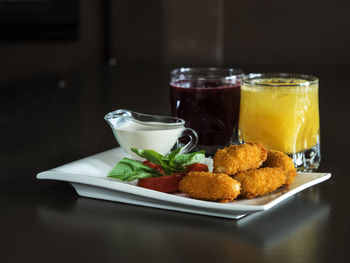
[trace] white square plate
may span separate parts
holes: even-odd
[[[160,192],[136,186],[134,182],[123,182],[116,179],[107,178],[106,175],[125,154],[121,148],[116,148],[79,160],[75,161],[59,167],[37,174],[37,179],[46,179],[66,181],[72,184],[79,196],[101,199],[157,208],[228,218],[238,219],[248,214],[269,209],[289,197],[307,188],[331,178],[331,173],[299,173],[292,184],[287,188],[283,187],[272,193],[264,196],[252,199],[241,199],[234,202],[224,203],[213,202],[193,199],[182,193],[170,194]]]

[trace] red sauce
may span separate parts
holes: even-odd
[[[179,187],[179,183],[182,179],[183,177],[187,175],[186,171],[185,173],[173,173],[172,175],[155,177],[142,179],[139,179],[137,184],[138,186],[158,191],[168,193],[178,191]]]

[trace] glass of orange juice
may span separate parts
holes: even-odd
[[[300,171],[316,171],[319,165],[321,157],[320,150],[320,128],[319,121],[318,84],[318,78],[310,75],[289,73],[260,73],[247,75],[242,79],[241,92],[241,97],[239,123],[239,137],[241,143],[245,141],[258,142],[262,143],[269,149],[281,151],[292,157],[296,168]]]

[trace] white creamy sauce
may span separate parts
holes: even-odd
[[[133,158],[139,159],[136,154],[130,151],[130,148],[133,147],[143,149],[151,149],[156,151],[164,155],[168,153],[175,144],[177,140],[181,134],[183,127],[179,126],[172,127],[163,123],[157,122],[149,122],[145,125],[131,121],[126,123],[119,127],[115,128],[115,132],[119,142],[123,149],[129,153]]]

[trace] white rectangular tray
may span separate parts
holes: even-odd
[[[331,173],[299,173],[292,184],[287,188],[281,188],[275,192],[258,198],[250,199],[242,199],[234,202],[224,203],[213,202],[193,199],[182,193],[170,194],[159,192],[136,186],[134,182],[123,182],[116,179],[107,178],[106,175],[125,154],[121,148],[116,148],[79,160],[75,161],[59,167],[37,174],[37,179],[45,179],[66,181],[72,184],[78,195],[87,197],[138,205],[163,209],[228,218],[238,219],[248,214],[269,209],[289,197],[307,188],[331,178]]]

